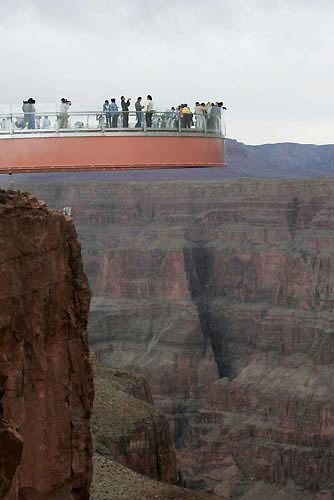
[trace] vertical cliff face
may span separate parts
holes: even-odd
[[[83,271],[80,248],[72,222],[59,213],[52,212],[30,195],[0,191],[0,372],[3,395],[1,402],[3,419],[8,423],[0,429],[1,449],[0,465],[1,477],[5,466],[11,466],[10,475],[18,464],[5,498],[9,500],[88,500],[91,476],[91,462],[92,456],[89,420],[93,397],[93,386],[88,354],[86,329],[90,298],[88,283]],[[6,454],[12,450],[11,462],[7,461]],[[22,457],[18,456],[23,442]]]
[[[290,498],[311,498],[331,495],[334,458],[333,342],[334,266],[333,256],[334,234],[334,184],[326,180],[296,181],[245,180],[214,183],[181,183],[142,185],[90,185],[35,188],[55,206],[71,205],[83,246],[86,268],[94,294],[90,323],[90,340],[94,350],[110,365],[137,369],[144,373],[152,389],[154,399],[169,413],[173,427],[179,465],[185,479],[194,485],[209,488],[225,496],[242,496],[246,499]]]

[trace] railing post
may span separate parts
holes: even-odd
[[[10,134],[13,134],[14,132],[13,121],[13,117],[11,113],[10,116]]]
[[[222,109],[221,114],[221,132],[224,137],[226,137],[226,126],[225,115],[225,111],[226,110]]]
[[[181,118],[179,115],[178,120],[178,131],[180,134],[182,130],[181,123]]]
[[[145,133],[147,130],[146,115],[146,113],[145,112],[141,112],[143,113],[143,129]]]

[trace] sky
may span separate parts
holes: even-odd
[[[227,135],[248,144],[291,142],[323,144],[333,143],[334,81],[334,0],[69,0],[2,0],[0,18],[2,91],[0,111],[10,104],[20,104],[24,98],[33,96],[41,110],[49,107],[51,112],[61,97],[71,99],[76,109],[100,109],[104,99],[123,95],[132,97],[152,95],[156,108],[163,109],[185,102],[193,105],[194,101],[223,100],[227,108]]]

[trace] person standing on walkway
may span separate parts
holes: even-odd
[[[182,110],[183,120],[183,124],[184,128],[191,128],[192,114],[190,109],[188,106],[188,104],[184,104]]]
[[[121,96],[121,105],[123,117],[123,127],[126,128],[128,127],[129,115],[130,98],[129,97],[126,101],[124,96]]]
[[[210,115],[211,123],[211,128],[215,131],[219,131],[220,129],[221,113],[218,103],[212,103]]]
[[[72,103],[66,99],[62,97],[60,105],[58,119],[59,117],[59,128],[68,128],[68,110]]]
[[[135,105],[136,114],[137,122],[135,126],[137,128],[141,128],[142,118],[142,111],[145,107],[146,106],[142,105],[142,97],[138,97],[136,102]]]
[[[148,128],[151,128],[152,126],[152,119],[154,108],[153,100],[151,95],[147,95],[146,110],[146,124]]]
[[[33,98],[29,98],[27,102],[26,111],[27,109],[28,119],[28,129],[35,129],[35,102],[36,102]]]
[[[117,128],[118,114],[118,107],[116,103],[116,99],[115,98],[111,98],[110,103],[110,113],[112,120],[112,128]]]
[[[195,114],[196,128],[198,129],[202,129],[204,128],[203,117],[203,109],[200,103],[196,101],[195,106]]]
[[[24,123],[24,127],[21,128],[24,128],[27,124],[28,126],[29,119],[28,110],[29,108],[28,101],[23,100],[22,109],[22,110],[24,114],[24,119],[23,117]]]
[[[111,128],[111,117],[109,101],[107,100],[106,99],[103,105],[103,114],[105,115],[106,119],[106,126],[107,128]]]
[[[226,131],[225,116],[224,111],[227,109],[222,101],[218,102],[218,104],[220,111],[220,131],[224,136],[226,135]]]
[[[214,120],[212,116],[211,115],[213,104],[214,103],[209,102],[206,104],[207,118],[207,130],[211,130],[213,127]]]

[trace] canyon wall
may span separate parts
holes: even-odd
[[[144,373],[151,387],[154,399],[168,414],[172,424],[179,466],[186,481],[194,486],[208,488],[223,496],[244,496],[249,500],[269,497],[268,488],[284,490],[277,498],[312,498],[316,494],[330,495],[333,488],[333,446],[334,432],[333,367],[334,345],[333,329],[334,281],[334,183],[324,179],[296,181],[249,180],[195,183],[111,184],[34,185],[29,187],[53,207],[72,206],[73,215],[83,248],[85,267],[93,292],[89,331],[91,345],[99,359],[115,367],[131,368]]]
[[[83,271],[80,249],[73,223],[60,213],[50,211],[44,204],[29,194],[0,191],[0,376],[1,396],[0,447],[0,486],[1,498],[8,500],[88,500],[92,470],[92,450],[89,420],[93,398],[93,383],[89,360],[87,336],[87,322],[90,299],[90,293],[87,280]]]

